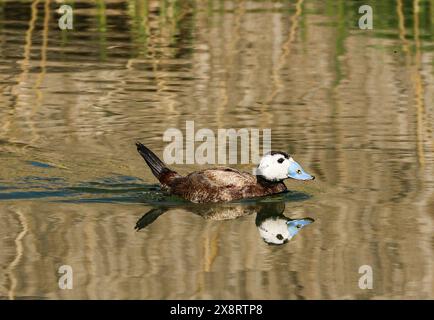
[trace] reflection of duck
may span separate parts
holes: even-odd
[[[313,180],[314,177],[304,172],[300,165],[296,162],[287,154],[283,152],[271,152],[267,154],[262,158],[257,171],[259,175],[254,175],[236,170],[231,168],[223,167],[202,170],[191,173],[186,176],[181,176],[176,172],[171,170],[150,150],[140,142],[136,143],[137,149],[147,163],[155,177],[159,180],[163,188],[167,190],[171,194],[179,196],[187,200],[195,203],[224,202],[241,199],[252,198],[281,193],[287,190],[283,180],[290,178],[301,180]]]
[[[244,204],[240,203],[236,204],[210,205],[188,205],[181,207],[194,214],[199,215],[205,219],[214,220],[230,220],[256,213],[256,225],[260,235],[265,242],[269,244],[275,244],[279,245],[287,242],[292,238],[305,226],[315,221],[311,218],[295,219],[289,219],[283,214],[285,207],[285,203],[281,201],[280,202],[252,203]],[[135,228],[138,231],[150,225],[161,215],[170,210],[170,208],[162,206],[153,208],[141,217],[137,222]]]
[[[291,219],[287,218],[283,213],[286,205],[281,201],[280,203],[267,204],[263,206],[256,216],[256,225],[262,238],[266,243],[279,245],[285,243],[291,239],[304,227],[314,222],[313,218]]]

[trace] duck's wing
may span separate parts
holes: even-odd
[[[209,183],[222,187],[226,187],[230,186],[237,187],[244,187],[247,185],[256,184],[257,180],[255,176],[245,172],[241,172],[235,169],[226,167],[219,167],[217,168],[207,169],[193,173],[190,175],[201,176],[210,182]]]
[[[220,167],[219,168],[207,169],[195,172],[178,179],[170,186],[171,192],[193,202],[212,202],[229,201],[245,197],[245,192],[257,184],[256,176],[230,168]]]

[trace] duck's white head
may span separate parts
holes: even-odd
[[[284,152],[276,151],[272,151],[263,156],[256,171],[256,174],[261,176],[270,181],[281,181],[285,179],[290,178],[298,180],[311,180],[315,179],[315,177],[305,172],[302,168],[291,156]]]

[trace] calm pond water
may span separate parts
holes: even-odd
[[[253,1],[119,1],[73,1],[74,30],[59,30],[59,1],[0,1],[0,297],[4,299],[128,299],[171,298],[323,299],[434,298],[434,139],[434,0],[362,1],[373,6],[374,30],[359,30],[358,25],[360,1],[335,0]],[[136,152],[134,142],[139,139],[161,156],[167,143],[161,138],[169,127],[183,130],[187,121],[194,120],[196,128],[271,128],[273,149],[290,152],[305,169],[317,177],[313,182],[287,181],[291,193],[267,199],[212,206],[189,205],[161,193],[147,165]],[[308,218],[309,223],[292,239],[281,245],[271,245],[261,226],[270,218],[280,222]],[[73,268],[73,290],[59,290],[59,266],[68,265]],[[359,267],[368,264],[373,270],[373,289],[359,289]],[[197,165],[173,165],[180,174],[204,167]],[[232,165],[238,169],[251,170],[252,165]]]

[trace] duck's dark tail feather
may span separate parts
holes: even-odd
[[[141,143],[140,142],[136,142],[137,149],[140,154],[144,159],[150,168],[155,177],[163,184],[169,184],[170,180],[177,176],[177,173],[171,170],[148,148]]]

